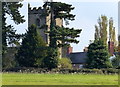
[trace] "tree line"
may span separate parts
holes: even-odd
[[[19,41],[21,37],[23,38],[22,43],[19,48],[15,58],[16,64],[15,63],[16,66],[27,67],[38,67],[51,69],[53,68],[57,68],[59,64],[59,57],[58,48],[68,46],[71,44],[69,43],[76,43],[80,42],[75,38],[79,37],[82,30],[80,29],[69,28],[67,27],[61,26],[57,26],[55,21],[57,18],[64,19],[64,22],[65,20],[66,24],[69,24],[69,21],[73,21],[75,16],[74,14],[71,14],[71,11],[75,9],[74,8],[73,6],[65,3],[57,2],[45,2],[43,6],[45,9],[46,7],[46,14],[51,14],[50,31],[46,33],[49,33],[50,41],[50,42],[49,46],[46,46],[46,44],[43,40],[39,33],[38,33],[36,25],[32,24],[34,25],[30,26],[25,34],[25,35],[16,34],[16,31],[13,26],[9,25],[7,25],[5,21],[6,21],[5,14],[9,14],[13,21],[17,24],[19,24],[25,22],[24,17],[25,16],[21,16],[19,11],[18,9],[22,7],[22,4],[17,2],[12,3],[8,2],[3,2],[2,5],[2,12],[3,10],[2,19],[3,17],[2,32],[3,36],[2,37],[2,44],[3,52],[2,50],[3,57],[7,52],[7,50],[8,44],[12,44],[13,43],[17,45],[19,44]],[[86,67],[89,68],[108,68],[112,67],[112,65],[109,61],[109,54],[107,44],[108,39],[107,36],[108,34],[107,29],[108,25],[108,21],[106,16],[100,16],[102,17],[98,19],[98,25],[99,26],[95,25],[95,38],[94,42],[89,45],[88,50],[88,54],[89,60],[88,58]],[[111,17],[109,20],[109,41],[111,41],[116,42],[115,35],[115,28],[113,25],[113,20]],[[116,60],[119,60],[119,57],[117,57],[118,59]],[[3,62],[3,67],[4,65],[4,60]],[[66,61],[70,62],[69,60]]]
[[[58,18],[63,19],[68,23],[69,20],[74,20],[75,15],[74,15],[69,12],[75,8],[70,5],[65,3],[57,2],[47,2],[42,6],[45,8],[46,12],[46,14],[51,14],[51,20],[50,27],[50,31],[46,33],[49,33],[50,41],[50,45],[47,47],[41,36],[38,34],[36,25],[31,25],[33,26],[29,27],[27,33],[22,37],[23,39],[22,44],[19,49],[17,54],[16,55],[16,64],[17,66],[26,67],[42,67],[50,69],[55,68],[57,68],[58,64],[58,48],[66,46],[69,46],[70,43],[77,43],[80,41],[77,41],[76,37],[79,37],[79,35],[81,31],[81,29],[77,29],[65,27],[63,26],[61,27],[56,25],[55,20]],[[19,17],[15,19],[22,20],[23,21],[18,22],[17,24],[24,22],[19,12]],[[5,40],[5,44],[2,45],[5,47],[7,47],[7,40],[6,38],[2,39]],[[5,51],[3,48],[3,56],[5,52],[6,50],[7,52],[7,48]],[[15,6],[17,7],[16,10],[18,11],[19,6]],[[11,6],[13,4],[11,4],[7,6]],[[3,9],[5,6],[7,5],[3,5]],[[8,7],[6,8],[9,8],[11,10],[13,9]],[[11,12],[9,15],[13,15]],[[17,13],[15,13],[13,14],[17,15]],[[14,18],[14,22],[16,22],[16,21]],[[6,30],[5,33],[8,33]],[[17,3],[14,4],[18,5]],[[7,3],[9,4],[8,1]],[[6,13],[8,12],[3,12]],[[15,33],[13,34],[16,35]],[[6,37],[8,36],[3,36]],[[16,36],[14,37],[17,38]],[[5,10],[4,8],[3,10]],[[14,16],[16,17],[18,16]],[[4,16],[3,18],[5,18]],[[4,25],[5,27],[5,24]]]
[[[111,53],[110,55],[109,49],[110,51],[108,42],[112,42],[114,43],[113,50],[117,52],[119,52],[118,49],[115,32],[115,28],[113,24],[115,23],[113,23],[113,19],[112,16],[109,20],[109,22],[107,16],[101,15],[101,16],[98,20],[98,25],[99,26],[95,25],[95,38],[94,42],[89,45],[88,50],[88,58],[86,67],[91,68],[99,68],[97,69],[104,68],[113,68],[111,67],[118,68],[120,65],[120,56],[117,54],[115,58],[110,60],[110,56],[113,56],[115,54],[113,52],[113,55]]]

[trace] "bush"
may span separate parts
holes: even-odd
[[[47,55],[42,61],[42,65],[41,66],[42,68],[46,68],[50,70],[54,68],[57,68],[58,64],[58,56],[57,55],[58,53],[56,49],[48,47],[47,51]]]
[[[116,58],[112,59],[112,64],[114,68],[116,68],[120,67],[120,56],[118,55],[116,55]]]
[[[61,69],[71,69],[72,67],[71,60],[68,58],[59,58],[58,63],[58,67]]]

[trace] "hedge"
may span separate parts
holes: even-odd
[[[87,74],[91,73],[96,74],[118,74],[119,70],[117,69],[111,69],[113,68],[107,69],[52,69],[50,72],[48,69],[36,68],[28,67],[30,68],[26,67],[28,68],[24,67],[17,67],[15,68],[3,69],[3,72],[12,72],[27,73],[60,73],[65,74],[74,73],[72,74],[78,73]]]

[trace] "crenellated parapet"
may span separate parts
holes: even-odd
[[[31,14],[40,14],[45,12],[45,9],[41,7],[38,8],[34,7],[33,9],[30,7],[28,7],[28,13]]]

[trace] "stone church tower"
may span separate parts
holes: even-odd
[[[43,38],[46,43],[49,44],[49,35],[44,32],[51,30],[50,29],[50,15],[48,16],[43,15],[45,14],[45,8],[43,8],[39,7],[38,10],[35,6],[32,10],[28,5],[28,27],[29,27],[33,24],[38,25],[36,26],[41,29],[37,29],[39,30],[40,34]],[[61,26],[63,25],[63,20],[62,20],[58,18],[57,20],[56,18],[56,25]],[[47,27],[44,26],[47,25]]]
[[[28,9],[28,27],[29,27],[33,24],[34,24],[38,27],[36,28],[41,28],[37,30],[41,33],[40,34],[45,42],[48,44],[49,44],[49,39],[48,34],[45,34],[45,31],[48,31],[48,28],[45,28],[45,27],[41,29],[42,26],[46,25],[47,21],[46,23],[47,19],[47,17],[46,16],[42,16],[42,14],[46,11],[40,7],[38,9],[34,8],[32,10],[29,6]],[[48,20],[48,22],[49,22],[49,21]]]
[[[50,15],[47,16],[43,15],[47,12],[45,12],[45,8],[39,7],[38,9],[34,7],[32,10],[29,5],[28,7],[28,27],[29,27],[33,24],[35,24],[36,25],[38,29],[37,29],[39,33],[40,31],[40,34],[45,42],[46,42],[46,43],[49,47],[49,41],[50,43],[49,38],[49,34],[45,32],[50,30],[50,23],[51,19],[50,21]],[[63,20],[62,20],[58,18],[57,20],[56,18],[56,25],[60,26],[60,28],[63,24]],[[59,49],[60,57],[62,57],[62,48]]]

